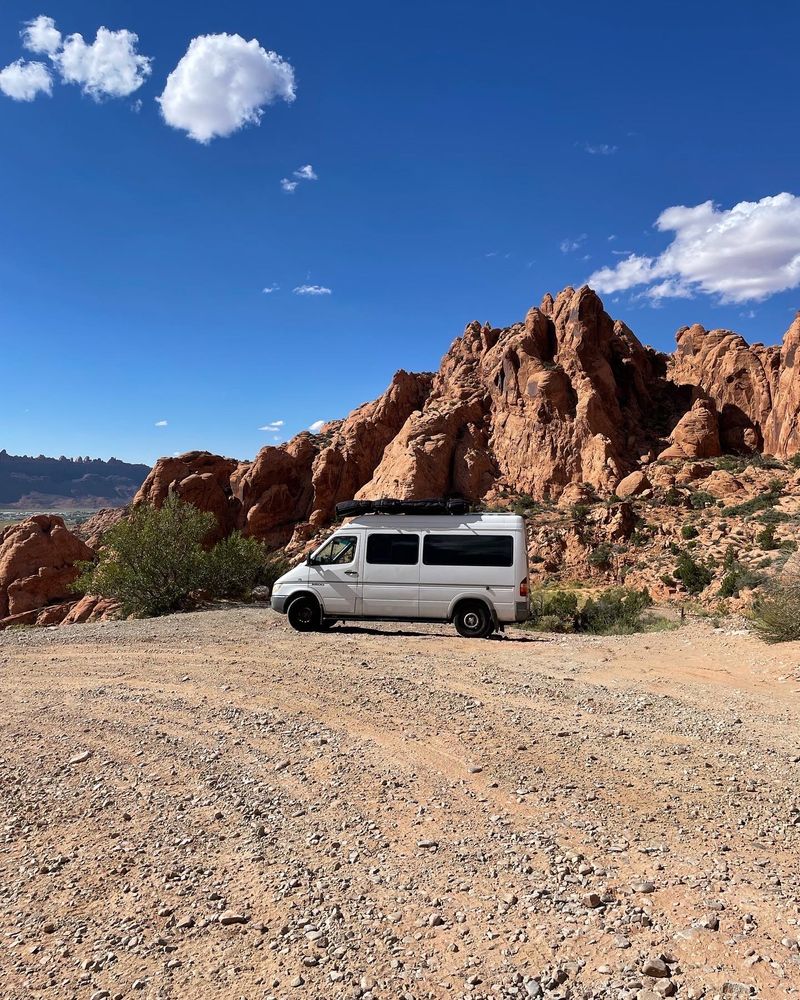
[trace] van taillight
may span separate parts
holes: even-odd
[[[519,590],[519,597],[528,597],[528,582],[527,578],[520,583]]]

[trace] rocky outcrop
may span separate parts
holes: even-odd
[[[687,386],[696,395],[699,391],[715,405],[718,414],[721,446],[725,451],[745,452],[762,451],[765,446],[765,431],[773,405],[773,397],[780,368],[780,353],[776,347],[766,348],[761,345],[750,345],[739,335],[726,330],[708,330],[698,324],[679,330],[676,336],[677,347],[669,362],[669,378],[677,384]]]
[[[39,515],[8,527],[0,533],[0,620],[34,611],[70,599],[70,585],[77,579],[79,572],[76,563],[93,559],[93,552],[84,542],[66,528],[61,517],[49,515]]]
[[[764,451],[779,456],[788,456],[800,452],[800,311],[784,337],[780,353],[777,373],[774,377],[773,404],[771,411],[766,421],[764,435]]]
[[[682,416],[669,437],[670,445],[658,455],[660,460],[673,459],[691,460],[712,458],[722,455],[716,409],[712,402],[703,398],[698,398],[690,410]]]
[[[557,497],[568,483],[586,483],[597,489],[608,490],[637,463],[635,457],[653,441],[644,415],[652,408],[659,384],[657,355],[643,347],[627,327],[610,319],[596,294],[587,288],[565,290],[554,300],[549,296],[528,314],[524,323],[500,330],[473,322],[452,346],[434,379],[425,407],[411,415],[358,496],[368,498],[389,494],[409,498],[457,492],[475,500],[484,496],[495,486],[546,498]]]
[[[133,506],[145,503],[160,507],[172,489],[184,500],[217,517],[217,528],[210,533],[208,540],[209,544],[229,535],[239,524],[242,506],[233,495],[231,485],[231,476],[241,465],[234,459],[225,458],[202,451],[192,451],[180,456],[160,459],[153,468],[133,500]]]
[[[614,492],[620,499],[625,500],[640,495],[651,488],[651,484],[645,473],[640,470],[636,470],[625,477],[618,483]]]

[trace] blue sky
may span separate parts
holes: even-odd
[[[258,2],[6,2],[0,15],[0,90],[0,175],[0,321],[2,381],[0,444],[13,453],[77,454],[147,461],[196,446],[242,458],[317,421],[340,416],[383,390],[395,369],[431,370],[468,321],[478,318],[500,326],[520,319],[544,294],[599,273],[607,309],[653,346],[670,350],[677,327],[694,322],[737,329],[752,341],[777,342],[800,304],[800,240],[798,92],[795,42],[800,24],[798,7],[734,2],[643,7],[638,3],[429,2],[268,5]],[[202,78],[212,43],[264,100],[261,121],[236,129],[231,114],[258,116],[258,96],[239,107]],[[23,47],[23,26],[42,15],[53,19],[60,42],[36,35],[39,52]],[[107,51],[92,47],[100,26],[125,34]],[[187,100],[199,84],[209,108]],[[713,204],[689,214],[664,210]],[[293,177],[308,164],[317,179]],[[304,286],[331,292],[298,294]]]

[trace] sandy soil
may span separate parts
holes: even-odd
[[[0,996],[7,1000],[35,997],[230,998],[635,997],[800,996],[800,646],[767,647],[747,635],[696,622],[674,632],[619,638],[540,637],[519,631],[491,641],[460,640],[448,627],[380,625],[302,636],[269,610],[231,608],[146,622],[118,622],[0,633]]]

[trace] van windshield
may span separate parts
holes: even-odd
[[[336,535],[329,540],[313,557],[314,564],[323,565],[335,565],[349,564],[354,560],[356,549],[356,536]]]

